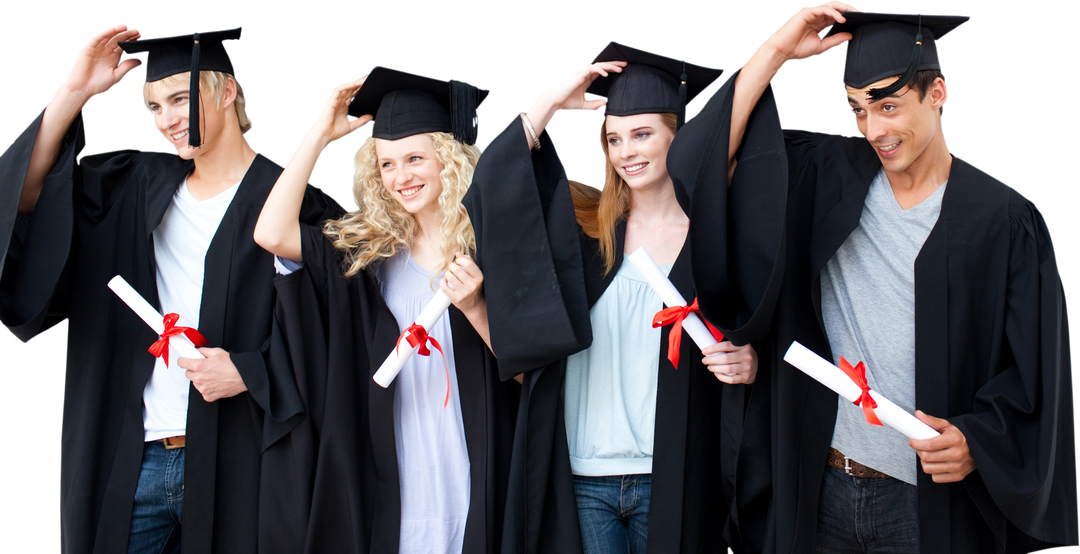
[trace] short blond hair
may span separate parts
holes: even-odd
[[[200,94],[203,98],[214,100],[219,109],[226,93],[228,80],[232,80],[235,84],[237,93],[233,104],[242,134],[251,129],[252,124],[246,113],[246,104],[243,89],[233,76],[220,71],[200,71]],[[182,82],[188,82],[190,78],[190,72],[185,72],[172,75],[156,81],[145,83],[143,89],[144,104],[149,107],[150,97],[157,86],[162,85],[170,86]]]

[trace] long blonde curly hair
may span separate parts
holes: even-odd
[[[323,231],[336,248],[345,252],[344,275],[350,277],[367,268],[395,255],[399,248],[408,248],[418,233],[419,226],[414,216],[392,197],[382,183],[374,138],[369,138],[356,153],[353,193],[358,209],[336,220],[326,221]],[[442,215],[440,247],[443,254],[443,262],[439,271],[433,272],[433,276],[444,271],[454,259],[456,251],[474,255],[476,248],[474,232],[466,210],[460,202],[470,186],[475,166],[480,156],[480,150],[474,146],[463,144],[444,132],[424,133],[431,138],[436,156],[441,168],[440,179],[443,188],[437,202]]]

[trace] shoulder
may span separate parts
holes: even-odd
[[[170,154],[154,152],[143,152],[136,150],[121,150],[84,156],[80,161],[80,165],[84,168],[125,167],[147,173],[162,172],[189,171],[194,164],[190,161],[185,160],[174,154]]]

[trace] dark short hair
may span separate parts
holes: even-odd
[[[919,98],[920,102],[924,99],[930,88],[937,78],[945,79],[940,70],[932,69],[917,71],[907,85],[910,90],[914,90],[919,92]],[[944,113],[942,107],[940,113]]]

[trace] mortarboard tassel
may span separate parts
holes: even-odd
[[[454,138],[458,139],[459,143],[467,145],[476,145],[480,139],[480,93],[474,84],[456,77],[450,77],[450,129],[454,129]]]
[[[200,93],[199,89],[201,48],[200,43],[200,35],[196,32],[193,37],[194,41],[192,52],[192,59],[189,86],[189,114],[188,145],[194,148],[199,147],[201,143],[200,130]]]
[[[915,74],[921,57],[922,39],[921,15],[920,14],[917,33],[915,39],[916,43],[912,52],[908,67],[898,80],[886,87],[878,89],[870,89],[868,93],[870,103],[874,103],[891,95],[898,91],[909,83]]]
[[[686,123],[686,112],[687,108],[686,101],[686,65],[684,62],[683,67],[683,75],[680,75],[678,79],[678,121],[675,125],[675,132],[683,128],[683,123]]]

